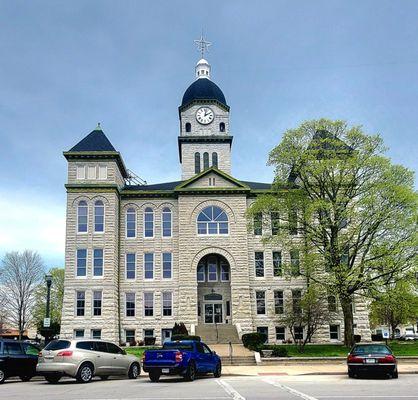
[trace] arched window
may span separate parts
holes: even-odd
[[[78,233],[86,233],[88,228],[88,206],[86,201],[83,200],[78,203],[77,214],[77,222],[78,230],[77,228]]]
[[[212,155],[212,166],[218,168],[218,154],[215,152],[213,152]]]
[[[165,207],[162,212],[162,236],[165,237],[171,237],[172,235],[172,213],[170,208],[166,207]]]
[[[195,154],[195,172],[196,174],[200,173],[201,169],[200,162],[200,154],[201,153],[197,152]]]
[[[148,207],[145,209],[144,218],[144,237],[146,238],[150,238],[154,237],[154,213],[152,208]]]
[[[135,238],[136,236],[136,212],[134,208],[129,208],[126,213],[126,237],[129,238]]]
[[[191,132],[191,123],[187,122],[185,125],[186,132]]]
[[[94,231],[100,233],[100,232],[104,232],[104,206],[103,201],[99,200],[98,199],[95,203],[94,208]]]
[[[217,206],[210,206],[203,209],[198,216],[197,221],[197,229],[199,235],[224,235],[228,234],[228,217],[224,210]]]
[[[204,169],[208,169],[209,167],[209,153],[205,152],[203,155],[203,167]]]
[[[219,128],[220,132],[225,132],[225,124],[226,123],[222,122],[219,124]]]

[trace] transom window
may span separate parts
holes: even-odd
[[[197,219],[197,226],[199,235],[224,235],[228,234],[228,217],[226,213],[220,207],[216,206],[209,206],[202,210],[199,215]]]
[[[153,209],[149,207],[148,206],[145,210],[144,217],[144,237],[147,238],[152,238],[154,235],[154,216]]]

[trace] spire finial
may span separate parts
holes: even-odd
[[[207,52],[209,47],[212,43],[208,41],[205,40],[203,34],[203,29],[201,35],[200,39],[194,40],[194,42],[197,46],[198,50],[201,54],[201,58],[204,58],[204,53]]]
[[[95,130],[102,130],[101,127],[101,123],[99,122],[98,121],[97,126]]]

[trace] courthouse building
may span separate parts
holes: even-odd
[[[120,153],[116,150],[99,126],[64,154],[68,162],[65,273],[65,287],[61,337],[90,337],[122,342],[139,341],[150,335],[159,343],[169,338],[174,322],[184,322],[190,332],[224,341],[237,339],[242,333],[257,331],[266,332],[271,343],[291,338],[289,329],[280,322],[288,299],[298,299],[306,285],[303,276],[284,276],[283,264],[291,261],[294,266],[299,262],[297,251],[262,242],[263,235],[270,235],[277,224],[268,215],[264,216],[265,225],[249,230],[245,212],[257,196],[271,191],[271,184],[242,180],[232,176],[231,153],[234,144],[230,122],[230,107],[222,91],[211,79],[211,67],[203,57],[195,67],[195,79],[185,92],[179,107],[180,129],[177,148],[182,175],[178,181],[153,184],[140,183],[127,168]],[[339,341],[343,336],[343,320],[338,302],[331,295],[329,308],[335,310],[335,319],[316,334],[314,341]],[[357,300],[354,310],[356,333],[369,338],[368,310]],[[297,335],[304,336],[304,327],[299,327]],[[223,335],[210,336],[211,332],[220,331]]]

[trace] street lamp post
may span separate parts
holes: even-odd
[[[48,274],[45,277],[45,279],[47,287],[46,310],[46,314],[44,322],[44,330],[45,344],[47,344],[50,340],[51,333],[50,322],[50,297],[52,281],[52,275]]]

